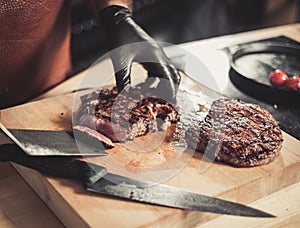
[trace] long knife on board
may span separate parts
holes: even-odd
[[[37,130],[15,129],[7,129],[4,125],[0,123],[0,128],[5,134],[8,137],[22,149],[27,155],[34,156],[92,156],[107,155],[104,147],[100,142],[96,145],[89,144],[87,140],[75,140],[73,132],[60,131],[48,130]],[[80,139],[80,135],[76,135],[76,139]]]
[[[236,203],[187,191],[177,188],[161,184],[156,184],[125,177],[107,172],[106,168],[71,157],[34,157],[26,155],[19,147],[13,144],[4,144],[0,146],[0,161],[11,161],[37,170],[47,175],[58,177],[80,179],[85,185],[87,190],[92,192],[111,197],[115,197],[138,202],[164,206],[167,207],[216,213],[223,214],[244,216],[257,217],[275,217],[268,213]]]

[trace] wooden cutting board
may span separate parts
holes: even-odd
[[[14,165],[27,181],[43,200],[67,227],[95,227],[99,226],[106,227],[135,227],[158,226],[173,226],[177,227],[190,226],[203,223],[216,217],[217,215],[209,213],[186,211],[119,200],[86,192],[82,184],[75,180],[62,179],[46,177],[35,171],[18,165]],[[223,198],[241,203],[249,203],[294,183],[299,182],[300,178],[300,142],[284,132],[284,143],[279,157],[273,162],[265,166],[250,168],[235,168],[225,164],[214,163],[204,172],[200,172],[200,163],[202,156],[198,153],[194,153],[186,166],[175,176],[163,183],[194,192]],[[33,129],[56,130],[71,130],[72,122],[73,95],[63,95],[34,102],[1,111],[1,121],[7,128]]]

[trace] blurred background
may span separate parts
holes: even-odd
[[[133,0],[134,17],[139,24],[153,37],[159,41],[177,44],[201,39],[246,31],[291,23],[300,22],[300,0],[197,0]],[[102,29],[93,18],[86,5],[84,0],[73,0],[72,15],[72,26],[71,47],[73,66],[73,70],[69,76],[76,74],[89,66],[98,58],[106,52],[104,43],[105,39],[105,35]]]

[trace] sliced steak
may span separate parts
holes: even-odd
[[[123,141],[147,134],[149,132],[160,130],[165,130],[170,125],[179,121],[179,116],[175,108],[168,102],[159,98],[155,98],[150,94],[142,94],[139,89],[133,88],[130,91],[130,96],[123,94],[118,94],[117,88],[100,90],[81,97],[82,106],[79,112],[79,124],[98,131],[115,142],[119,141]]]
[[[186,133],[186,138],[189,145],[198,150],[205,153],[205,155],[238,167],[247,167],[263,165],[273,161],[278,154],[281,148],[283,140],[281,131],[274,117],[266,110],[257,105],[251,104],[236,100],[226,99],[219,99],[214,101],[205,119],[197,122],[194,126],[190,126]]]
[[[94,147],[98,148],[102,146],[103,146],[106,148],[111,148],[115,146],[111,140],[100,133],[88,127],[82,126],[75,126],[74,128],[73,126],[74,134],[76,137],[76,138],[85,143]]]

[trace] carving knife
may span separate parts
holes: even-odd
[[[268,213],[236,203],[208,196],[198,194],[166,185],[141,181],[107,172],[106,168],[71,157],[37,157],[27,156],[18,146],[11,144],[4,144],[0,146],[0,161],[11,161],[37,170],[45,174],[58,177],[80,179],[85,185],[87,190],[104,196],[115,197],[122,199],[174,208],[224,214],[255,217],[275,217]]]
[[[87,144],[87,139],[81,140],[86,143],[79,142],[81,141],[76,141],[72,132],[60,131],[38,130],[14,129],[8,129],[0,123],[0,128],[5,134],[7,136],[27,154],[31,156],[90,156],[107,155],[104,146],[99,141],[98,145]],[[77,136],[78,140],[80,135]]]

